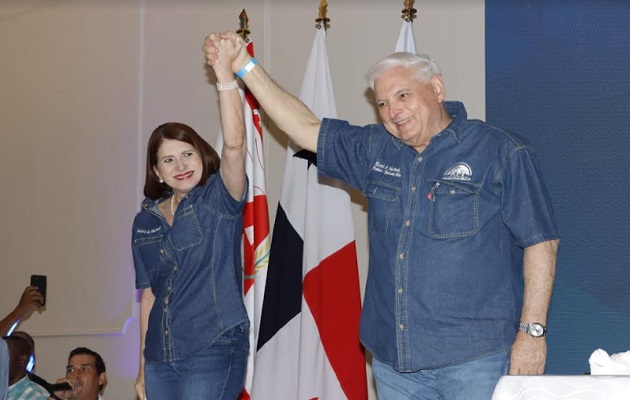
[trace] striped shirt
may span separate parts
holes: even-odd
[[[37,384],[33,382],[26,375],[24,378],[9,387],[8,396],[7,400],[45,400],[49,398],[49,394],[46,389]]]

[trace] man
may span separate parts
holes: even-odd
[[[271,119],[302,148],[317,153],[318,173],[345,181],[368,197],[370,265],[361,320],[361,341],[374,356],[372,366],[380,399],[489,399],[501,374],[543,374],[546,357],[545,325],[555,272],[558,236],[554,215],[535,154],[524,139],[489,126],[480,121],[468,120],[463,103],[445,101],[445,87],[438,65],[428,57],[398,52],[378,62],[365,76],[373,90],[382,124],[357,127],[340,120],[319,119],[300,101],[279,87],[244,50],[232,60],[232,68],[244,81]],[[209,66],[223,56],[209,37],[203,47]],[[231,43],[240,40],[234,33],[224,33],[221,38]]]
[[[64,391],[58,391],[54,393],[59,399],[82,400],[94,400],[101,399],[100,395],[107,380],[106,368],[102,357],[97,353],[85,347],[78,347],[70,352],[67,365],[65,378],[57,379],[57,383],[67,382],[72,386],[72,390]]]
[[[34,400],[49,399],[49,392],[44,388],[36,383],[31,381],[27,373],[27,365],[30,358],[31,350],[30,346],[27,341],[22,338],[14,336],[3,337],[8,346],[9,352],[9,381],[8,400]]]
[[[29,359],[27,365],[27,372],[32,372],[35,368],[35,345],[34,340],[31,335],[24,331],[13,331],[9,336],[19,337],[25,340],[29,344],[30,352]]]
[[[51,385],[42,378],[35,374],[36,359],[35,352],[35,345],[34,340],[31,335],[24,331],[15,331],[9,336],[19,337],[25,339],[29,345],[30,349],[30,353],[26,368],[26,372],[28,377],[31,381],[36,383],[44,388],[48,390]]]

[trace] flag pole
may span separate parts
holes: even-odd
[[[416,17],[417,9],[413,8],[414,2],[416,0],[405,0],[404,3],[404,7],[405,7],[402,11],[403,15],[402,13],[401,19],[402,18],[407,22],[413,22],[413,19],[417,18]]]
[[[330,19],[326,17],[327,13],[327,8],[328,4],[326,0],[320,0],[319,11],[319,17],[315,20],[316,22],[316,28],[321,30],[322,26],[326,31],[330,26]]]

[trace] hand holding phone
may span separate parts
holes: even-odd
[[[35,286],[42,296],[43,300],[42,299],[41,304],[43,307],[46,303],[47,276],[43,275],[31,275],[31,280],[30,282],[31,286]]]

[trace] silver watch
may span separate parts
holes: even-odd
[[[525,323],[519,322],[519,330],[524,332],[536,338],[540,337],[544,337],[546,333],[546,326],[542,324],[537,322],[531,323]]]

